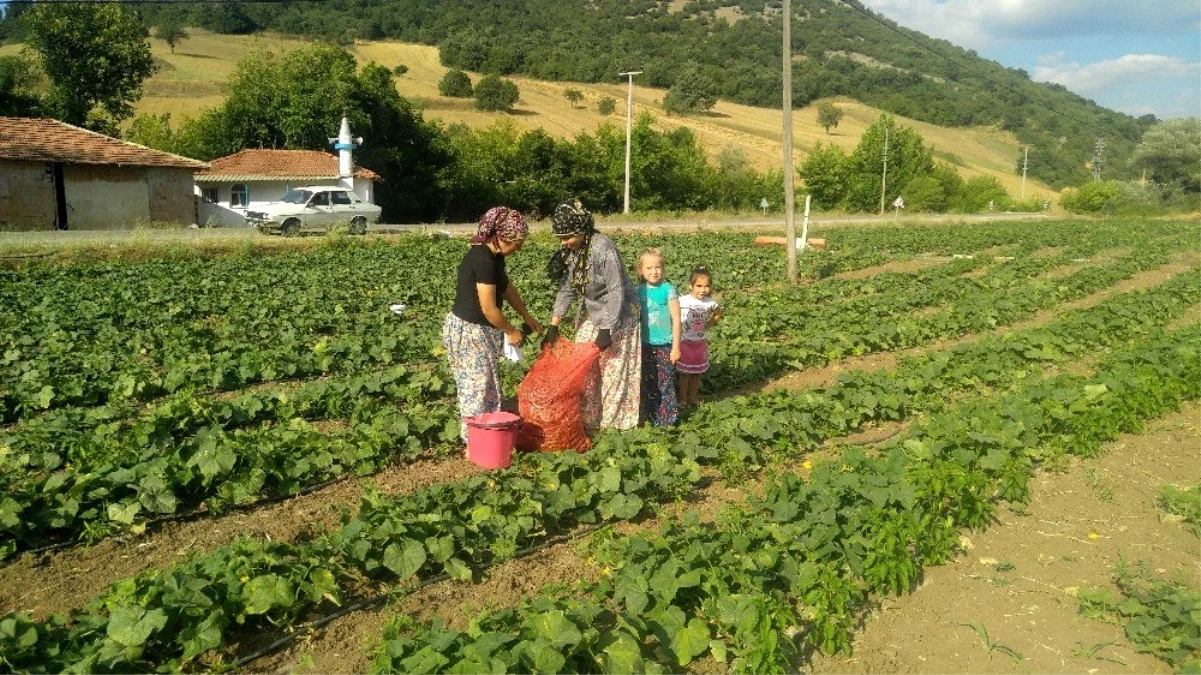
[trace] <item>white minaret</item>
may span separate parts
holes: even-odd
[[[353,172],[354,174],[353,150],[361,145],[363,141],[362,137],[352,137],[348,121],[345,115],[342,119],[338,137],[329,139],[339,153],[339,177],[342,184],[349,189],[354,189]]]

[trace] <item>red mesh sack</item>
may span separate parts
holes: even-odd
[[[523,425],[517,437],[516,446],[519,450],[551,452],[572,449],[582,452],[592,448],[591,442],[584,430],[581,401],[586,380],[601,353],[594,343],[576,343],[560,338],[547,349],[543,349],[517,390],[518,406]]]

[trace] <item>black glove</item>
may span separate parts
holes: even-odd
[[[594,343],[601,351],[608,349],[613,343],[613,341],[610,329],[600,329],[597,333]]]
[[[554,343],[558,338],[558,325],[552,325],[547,327],[544,334],[540,345],[542,349],[544,349],[554,344]]]

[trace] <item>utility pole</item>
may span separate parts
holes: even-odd
[[[1022,173],[1021,194],[1021,200],[1024,201],[1026,188],[1026,179],[1028,164],[1028,152],[1029,146],[1023,146],[1024,154]]]
[[[792,70],[791,47],[791,11],[790,0],[783,0],[783,103],[782,107],[783,127],[783,145],[784,203],[786,233],[785,242],[787,254],[787,275],[789,283],[795,284],[797,280],[797,250],[795,219],[795,196],[792,133]]]
[[[620,75],[628,78],[627,114],[626,137],[625,168],[624,195],[624,199],[623,214],[630,214],[630,187],[632,120],[633,82],[633,77],[642,73],[644,71],[631,71],[620,73]]]
[[[1098,138],[1095,147],[1095,153],[1093,158],[1092,175],[1094,181],[1100,181],[1101,175],[1103,160],[1103,155],[1105,147],[1105,138]]]
[[[889,146],[889,130],[886,126],[885,131],[885,142],[883,152],[883,161],[882,184],[879,216],[885,213],[885,207],[887,175],[888,156]]]

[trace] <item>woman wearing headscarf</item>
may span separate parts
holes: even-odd
[[[627,275],[614,242],[596,230],[593,216],[574,198],[557,207],[552,217],[552,230],[563,245],[551,259],[548,270],[551,279],[559,284],[551,324],[543,341],[544,345],[554,341],[558,334],[558,327],[577,297],[582,297],[583,314],[576,330],[576,342],[594,342],[602,351],[595,370],[589,377],[582,402],[583,419],[586,430],[592,432],[600,428],[630,429],[638,425],[640,408],[641,355],[640,320],[637,302],[637,291]]]
[[[480,219],[477,233],[459,267],[454,305],[445,318],[443,329],[443,344],[456,384],[460,416],[463,420],[483,413],[500,411],[502,402],[499,362],[505,342],[517,346],[523,345],[526,332],[541,333],[542,327],[528,310],[516,288],[509,283],[504,258],[521,250],[528,232],[528,224],[520,212],[506,207],[493,207]],[[522,330],[509,323],[502,310],[505,301],[525,320]],[[467,427],[463,421],[460,434],[466,442]]]

